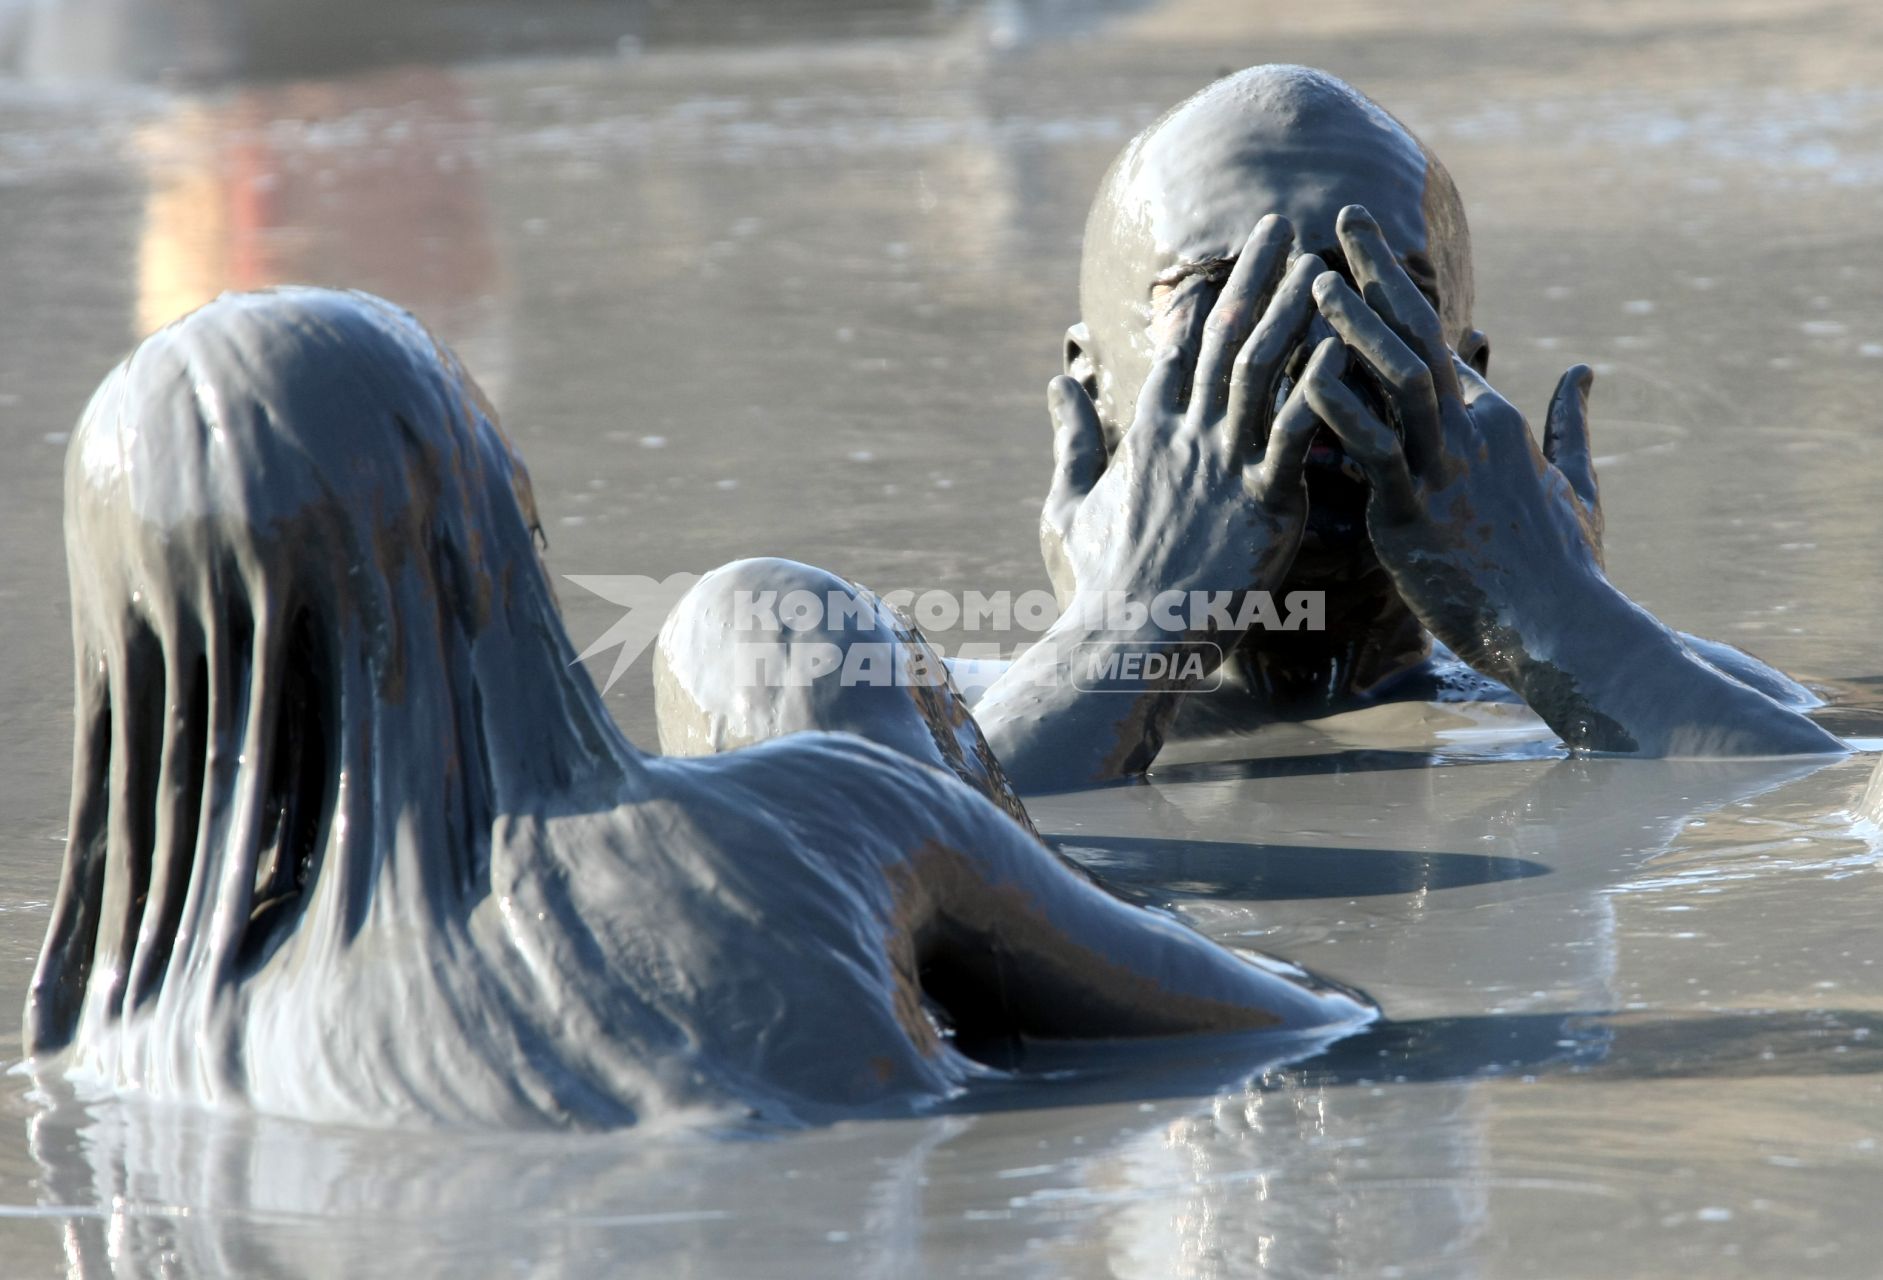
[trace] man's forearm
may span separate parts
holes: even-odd
[[[1557,610],[1574,621],[1547,632],[1542,641],[1529,638],[1508,645],[1501,675],[1571,748],[1652,756],[1704,757],[1785,755],[1838,752],[1844,745],[1805,716],[1726,675],[1689,650],[1678,635],[1599,577],[1579,590],[1572,610],[1557,600]]]
[[[1024,793],[1070,789],[1143,773],[1158,753],[1186,693],[1220,665],[1221,642],[1148,624],[1126,629],[1108,627],[1096,598],[1079,599],[1039,642],[1019,656],[973,707],[985,738],[1016,787]]]

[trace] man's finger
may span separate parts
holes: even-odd
[[[1587,416],[1587,402],[1594,375],[1588,366],[1579,364],[1567,371],[1560,380],[1549,404],[1544,433],[1544,455],[1564,478],[1581,504],[1583,525],[1598,564],[1604,561],[1603,543],[1605,526]]]
[[[1185,406],[1208,308],[1209,281],[1202,277],[1195,277],[1179,285],[1177,293],[1158,326],[1156,336],[1158,350],[1141,392],[1133,429],[1148,420],[1167,425],[1172,416],[1181,414]]]
[[[1443,455],[1442,425],[1431,370],[1336,273],[1324,272],[1315,282],[1314,295],[1321,315],[1384,388],[1404,432],[1406,461],[1421,474],[1436,469]]]
[[[1336,232],[1360,293],[1365,301],[1432,371],[1436,393],[1442,397],[1453,393],[1450,352],[1442,321],[1431,299],[1420,290],[1390,246],[1378,224],[1362,205],[1349,205],[1338,214]]]
[[[1303,255],[1291,266],[1254,331],[1237,355],[1230,381],[1228,405],[1224,426],[1238,457],[1251,458],[1259,456],[1271,431],[1269,421],[1280,381],[1294,351],[1301,345],[1316,314],[1312,294],[1313,281],[1324,271],[1324,264],[1316,255]]]
[[[1394,517],[1409,515],[1417,509],[1413,486],[1400,443],[1389,426],[1380,420],[1340,378],[1346,367],[1346,354],[1337,339],[1329,339],[1322,343],[1304,371],[1299,385],[1313,411],[1339,439],[1345,452],[1361,467],[1376,497]]]
[[[1458,384],[1460,399],[1467,408],[1476,408],[1480,401],[1488,398],[1499,401],[1503,399],[1485,377],[1453,352],[1451,363],[1453,374]]]
[[[1302,383],[1297,383],[1276,415],[1260,460],[1253,469],[1252,487],[1258,496],[1297,494],[1304,483],[1305,460],[1314,436],[1321,424],[1310,405]]]
[[[1045,506],[1044,517],[1057,527],[1066,528],[1072,513],[1091,490],[1107,465],[1108,455],[1102,426],[1091,400],[1082,386],[1071,378],[1063,375],[1053,378],[1048,387],[1049,408],[1054,426],[1054,474]]]
[[[1205,397],[1203,406],[1212,417],[1222,411],[1229,396],[1231,364],[1266,310],[1285,269],[1294,234],[1291,222],[1272,213],[1259,221],[1244,245],[1230,275],[1208,316],[1200,349],[1192,392],[1193,406],[1199,396]]]
[[[1561,471],[1575,492],[1588,507],[1597,508],[1599,504],[1598,484],[1594,464],[1587,415],[1588,397],[1594,374],[1587,364],[1579,364],[1566,371],[1559,381],[1548,407],[1543,446],[1545,457]]]

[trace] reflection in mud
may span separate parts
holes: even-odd
[[[326,284],[376,292],[441,323],[477,368],[499,374],[509,368],[497,296],[503,287],[482,171],[462,149],[438,150],[438,141],[474,135],[480,124],[458,81],[450,73],[409,69],[334,85],[308,84],[242,89],[215,99],[184,99],[140,131],[138,145],[149,183],[139,244],[134,338],[149,333],[222,293],[290,283]],[[499,376],[483,378],[501,396]]]
[[[1306,1063],[1238,1084],[1179,1054],[1122,1049],[1111,1069],[1071,1068],[1047,1084],[1007,1084],[965,1101],[969,1114],[841,1129],[797,1139],[823,1176],[766,1183],[766,1140],[749,1135],[648,1137],[636,1142],[565,1137],[380,1136],[121,1102],[60,1101],[32,1119],[30,1143],[47,1191],[41,1215],[65,1220],[64,1247],[72,1276],[142,1278],[164,1263],[187,1275],[310,1276],[354,1272],[421,1227],[435,1240],[404,1272],[417,1279],[516,1257],[538,1278],[592,1274],[600,1258],[629,1259],[646,1274],[687,1274],[685,1257],[757,1255],[770,1231],[807,1272],[820,1264],[860,1276],[945,1266],[948,1245],[931,1227],[937,1217],[966,1217],[989,1251],[1044,1249],[1072,1274],[1094,1265],[1124,1276],[1371,1274],[1396,1264],[1457,1258],[1479,1241],[1499,1190],[1539,1196],[1630,1194],[1668,1160],[1625,1138],[1627,1166],[1584,1169],[1499,1131],[1514,1090],[1563,1089],[1564,1116],[1646,1081],[1770,1080],[1883,1074],[1883,1012],[1827,1011],[1672,1018],[1595,1014],[1463,1018],[1383,1026]],[[1124,1126],[1092,1129],[1093,1106],[1135,1101]],[[1616,1134],[1617,1117],[1590,1118],[1597,1132]],[[988,1131],[998,1121],[1018,1128],[1004,1143]],[[1199,1109],[1195,1094],[1224,1089]]]

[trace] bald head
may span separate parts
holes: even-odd
[[[1473,281],[1468,232],[1459,197],[1446,169],[1402,123],[1345,83],[1322,72],[1296,66],[1261,66],[1221,79],[1171,110],[1129,144],[1109,169],[1087,220],[1081,276],[1082,323],[1068,333],[1067,370],[1091,388],[1108,431],[1115,435],[1129,420],[1152,357],[1150,327],[1158,300],[1175,282],[1196,271],[1218,269],[1236,254],[1257,220],[1272,211],[1293,222],[1301,250],[1320,254],[1334,269],[1344,269],[1335,232],[1337,212],[1348,204],[1365,204],[1413,278],[1437,304],[1448,336],[1461,350],[1472,342]]]

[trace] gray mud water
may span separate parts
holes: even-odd
[[[441,19],[373,32],[374,66],[303,32],[278,48],[120,4],[0,8],[0,47],[26,75],[0,82],[0,818],[0,1062],[18,1060],[19,1004],[45,924],[64,827],[71,729],[68,606],[58,525],[63,440],[97,380],[140,333],[223,289],[292,280],[361,286],[413,306],[458,348],[497,403],[532,469],[557,574],[670,576],[757,552],[793,556],[882,588],[1043,588],[1034,529],[1049,459],[1042,390],[1074,311],[1078,233],[1097,175],[1134,130],[1219,71],[1266,59],[1322,65],[1387,103],[1444,156],[1470,209],[1493,381],[1536,418],[1563,366],[1590,361],[1612,577],[1674,626],[1746,646],[1831,696],[1827,724],[1875,744],[1883,669],[1883,306],[1883,17],[1866,3],[1453,6],[1418,28],[1387,0],[1316,4],[1290,16],[1209,0],[1084,4],[629,6],[549,6],[469,35]],[[1145,786],[1035,802],[1039,825],[1126,895],[1168,906],[1217,939],[1268,949],[1371,992],[1393,1021],[1316,1059],[1262,1075],[1206,1046],[1065,1063],[1065,1078],[979,1089],[946,1114],[752,1138],[650,1128],[594,1137],[373,1134],[120,1104],[41,1106],[21,1076],[0,1077],[0,1270],[7,1275],[913,1275],[1874,1275],[1883,1241],[1883,835],[1862,799],[1873,758],[1775,765],[1562,761],[1522,715],[1406,707],[1187,749]],[[631,737],[655,743],[647,658],[607,695]],[[619,620],[620,606],[563,583],[569,630],[582,646]],[[198,90],[147,78],[166,62],[207,78]]]

